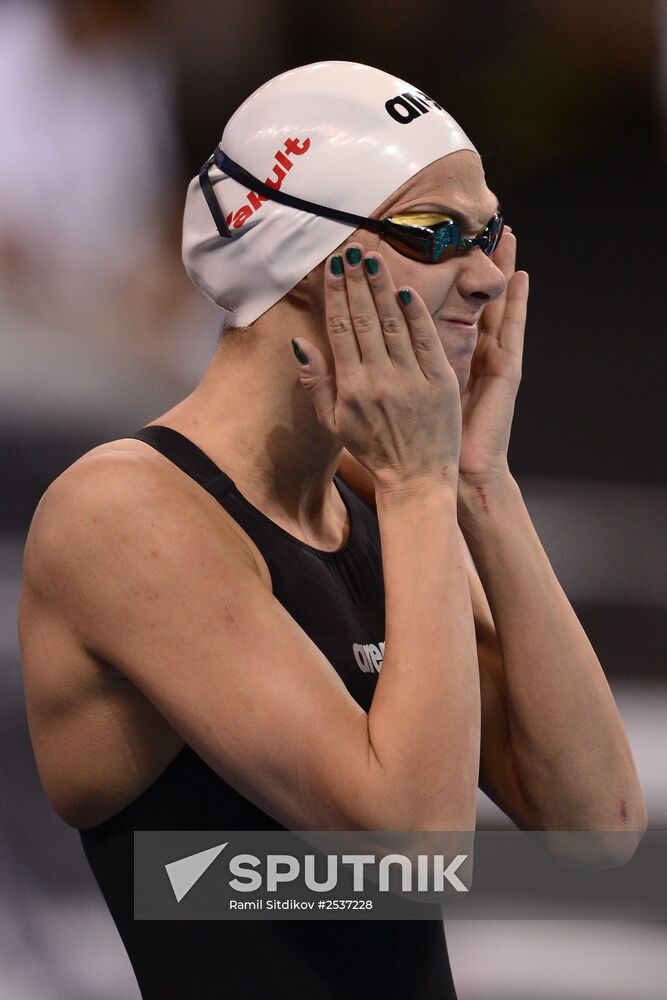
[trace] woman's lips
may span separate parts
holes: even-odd
[[[454,325],[470,328],[476,327],[477,320],[468,320],[451,317],[443,317],[444,321]]]

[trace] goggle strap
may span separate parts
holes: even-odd
[[[227,239],[231,238],[231,234],[227,226],[223,213],[215,195],[209,174],[209,169],[213,163],[214,157],[210,156],[200,169],[198,177],[200,186],[214,221],[219,234],[223,238]]]
[[[361,228],[382,234],[384,230],[384,221],[371,219],[331,208],[290,195],[263,182],[258,179],[229,157],[218,146],[212,158],[220,170],[251,190],[281,204],[306,211],[357,228]]]

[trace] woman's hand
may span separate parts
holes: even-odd
[[[375,262],[369,271],[361,259],[361,249],[353,244],[347,247],[348,254],[335,254],[325,264],[326,328],[335,369],[331,371],[323,354],[312,342],[301,337],[298,344],[309,360],[299,370],[302,385],[310,393],[318,419],[372,476],[376,489],[391,491],[407,487],[411,489],[445,481],[456,491],[461,429],[461,406],[457,380],[425,304],[414,288],[408,289],[408,301],[400,302],[393,280],[378,251],[367,253],[366,260]]]
[[[476,487],[488,485],[509,474],[507,455],[515,401],[521,378],[524,335],[529,287],[528,273],[524,271],[515,272],[516,238],[507,227],[492,258],[509,282],[505,295],[485,305],[480,319],[477,345],[472,358],[469,378],[461,397],[463,427],[459,467],[459,485]]]

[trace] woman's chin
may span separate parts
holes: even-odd
[[[454,371],[459,382],[460,390],[462,392],[469,378],[471,367],[472,355],[473,351],[464,351],[464,352],[447,350],[447,346],[443,341],[443,346],[448,359],[451,366]]]

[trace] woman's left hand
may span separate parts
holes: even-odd
[[[521,378],[524,334],[529,286],[528,274],[524,271],[515,272],[516,250],[516,236],[506,228],[492,259],[505,275],[508,285],[505,294],[485,306],[479,320],[477,344],[471,362],[470,376],[461,397],[462,411],[462,440],[459,464],[459,486],[487,486],[509,474],[507,455],[515,401]]]

